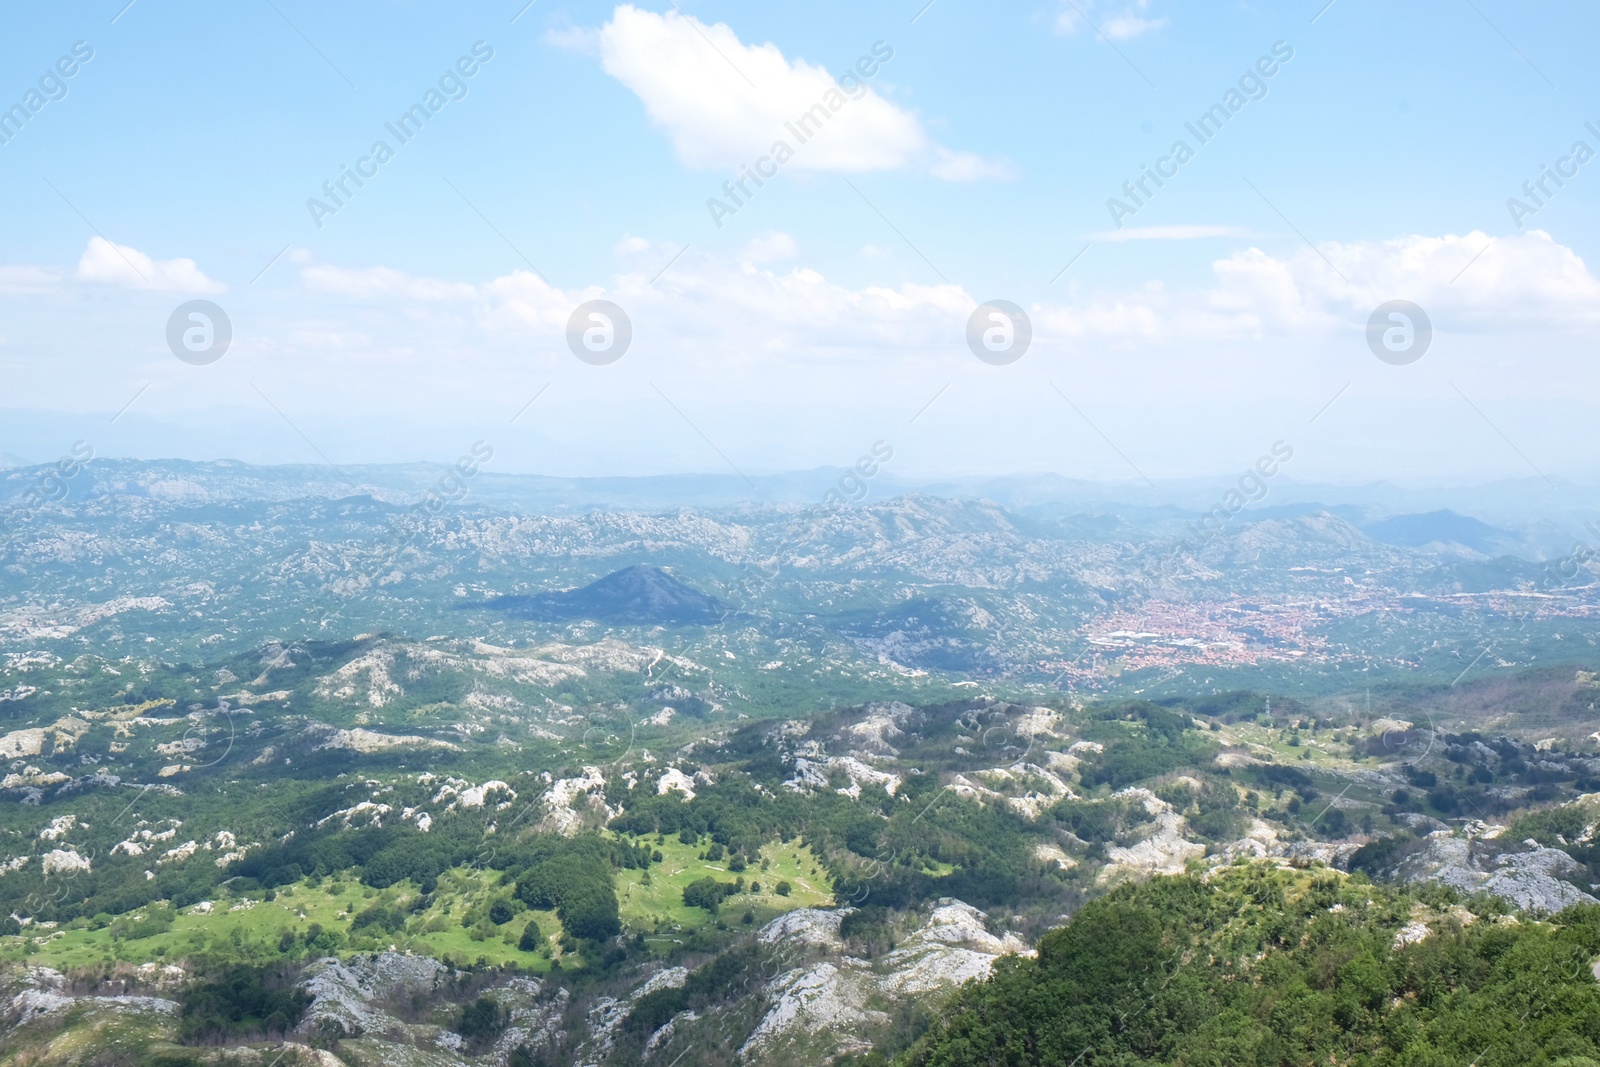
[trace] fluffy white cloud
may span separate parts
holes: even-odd
[[[729,352],[765,352],[804,358],[849,359],[855,353],[878,348],[906,352],[941,346],[959,330],[976,302],[957,285],[847,288],[806,267],[776,270],[769,265],[793,258],[799,250],[790,234],[768,231],[728,256],[692,251],[676,261],[670,271],[651,281],[678,249],[627,238],[616,249],[628,268],[608,286],[563,291],[528,271],[518,271],[478,284],[422,278],[383,268],[348,271],[320,265],[302,268],[302,284],[314,292],[411,305],[416,314],[406,328],[414,343],[425,346],[429,324],[443,332],[460,331],[464,316],[493,337],[519,344],[559,337],[574,306],[600,296],[620,303],[634,320],[636,338],[647,334],[656,345],[701,359],[702,340],[713,336],[720,344],[705,359],[726,360]]]
[[[129,246],[118,245],[96,236],[91,238],[77,265],[76,274],[77,280],[158,291],[209,294],[225,292],[226,286],[208,277],[199,270],[194,260],[186,258],[157,260]]]
[[[697,169],[734,170],[771,153],[781,139],[794,153],[784,165],[801,171],[860,172],[924,165],[945,181],[998,176],[1003,170],[972,155],[941,149],[932,143],[915,115],[880,96],[858,70],[841,73],[839,81],[825,69],[800,59],[789,60],[774,44],[746,45],[726,23],[707,25],[675,11],[661,15],[622,4],[594,39],[604,70],[638,95],[653,122],[666,132],[681,163]],[[585,35],[564,34],[552,42],[586,50],[592,45]],[[881,43],[868,64],[879,68],[893,49]],[[791,127],[805,135],[803,144]]]
[[[599,286],[558,288],[526,269],[491,278],[434,279],[385,268],[348,269],[301,262],[294,289],[264,288],[242,347],[202,380],[170,357],[144,306],[96,299],[82,363],[108,372],[76,376],[67,390],[54,363],[18,359],[60,320],[55,310],[2,349],[14,393],[44,408],[64,395],[115,412],[150,378],[162,384],[139,403],[148,416],[214,407],[220,383],[255,401],[254,383],[338,463],[348,456],[454,455],[464,442],[488,435],[510,469],[595,473],[723,469],[722,454],[747,471],[850,461],[880,435],[925,469],[1017,469],[1018,463],[1124,478],[1127,464],[1049,388],[1052,381],[1151,477],[1226,468],[1297,421],[1313,454],[1352,477],[1387,476],[1421,468],[1520,476],[1522,460],[1460,398],[1467,394],[1543,469],[1557,471],[1577,415],[1549,416],[1559,397],[1592,395],[1600,378],[1587,349],[1600,301],[1600,283],[1577,255],[1542,233],[1493,238],[1478,233],[1300,246],[1281,238],[1264,248],[1233,240],[1205,281],[1121,288],[1079,269],[1064,287],[1015,296],[1033,316],[1035,345],[1018,365],[1000,369],[975,360],[963,340],[974,294],[957,285],[851,284],[788,260],[788,238],[772,232],[743,247],[716,249],[628,237],[617,244],[614,273]],[[1425,362],[1399,373],[1368,354],[1361,331],[1373,307],[1399,296],[1427,309],[1440,336]],[[633,320],[633,344],[624,360],[601,368],[574,359],[563,336],[574,307],[596,296],[617,301]],[[305,443],[260,401],[260,422],[216,429],[252,457],[304,459]],[[1312,449],[1306,420],[1348,386]],[[148,364],[129,370],[119,333],[142,343]],[[883,276],[883,265],[857,260],[851,270]]]
[[[794,259],[798,254],[798,247],[792,235],[779,231],[769,231],[756,236],[742,248],[739,255],[740,261],[758,264],[782,261]]]
[[[441,333],[471,321],[494,335],[557,338],[576,304],[602,295],[623,305],[635,321],[636,335],[694,359],[732,360],[760,353],[801,360],[879,359],[926,351],[950,351],[976,301],[958,284],[845,287],[806,267],[774,268],[799,253],[792,235],[772,230],[728,255],[692,249],[674,261],[681,248],[627,237],[615,249],[625,268],[607,287],[561,290],[525,270],[476,284],[416,277],[386,268],[351,270],[312,264],[301,271],[307,289],[336,296],[436,307]],[[1039,343],[1092,339],[1130,345],[1242,340],[1266,336],[1335,337],[1360,328],[1374,307],[1395,297],[1415,301],[1429,313],[1437,331],[1492,334],[1508,330],[1575,331],[1592,328],[1600,318],[1600,283],[1576,254],[1541,231],[1492,239],[1481,232],[1302,247],[1283,257],[1247,246],[1213,262],[1211,284],[1174,290],[1156,281],[1132,291],[1091,293],[1063,302],[1036,303],[1030,307]],[[1222,227],[1167,227],[1162,238],[1211,236]]]
[[[308,288],[328,294],[363,299],[398,297],[415,301],[433,301],[470,298],[476,293],[472,285],[419,277],[386,267],[347,269],[324,265],[306,266],[302,271],[302,281]]]
[[[934,177],[950,182],[965,182],[987,180],[1008,180],[1015,177],[1015,172],[1008,163],[988,160],[972,152],[951,150],[936,146],[934,150],[934,161],[929,171]]]
[[[1112,339],[1204,338],[1222,340],[1286,334],[1314,335],[1342,332],[1363,324],[1375,306],[1395,298],[1417,302],[1429,315],[1436,330],[1483,333],[1531,329],[1556,333],[1592,328],[1600,319],[1600,283],[1577,254],[1541,230],[1497,239],[1476,231],[1464,235],[1406,236],[1384,241],[1322,243],[1317,249],[1302,246],[1285,259],[1251,246],[1213,263],[1214,284],[1209,288],[1173,293],[1156,284],[1133,294],[1094,298],[1073,306],[1041,306],[1038,332]]]
[[[1122,14],[1109,19],[1101,28],[1111,40],[1126,40],[1166,26],[1169,21],[1165,18],[1150,19],[1131,14]]]
[[[59,270],[23,265],[0,265],[0,294],[36,294],[46,292],[57,287],[62,279]]]
[[[1085,14],[1097,24],[1100,31],[1112,41],[1128,40],[1169,25],[1168,18],[1150,18],[1145,14],[1149,8],[1149,0],[1138,0],[1120,9],[1102,14],[1096,12],[1093,0],[1074,0],[1065,4],[1056,21],[1057,32],[1072,34],[1085,25]]]

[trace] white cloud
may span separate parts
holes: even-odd
[[[59,270],[24,265],[0,265],[0,294],[37,294],[56,289],[62,280]]]
[[[602,67],[639,97],[652,121],[666,132],[681,163],[696,169],[735,170],[771,153],[780,140],[794,153],[784,167],[819,172],[860,172],[928,165],[937,178],[952,173],[957,181],[993,175],[976,156],[951,163],[940,155],[967,157],[935,147],[915,115],[885,99],[854,71],[849,92],[825,69],[800,59],[789,60],[774,44],[746,45],[726,23],[707,25],[675,11],[662,15],[622,4],[597,34]],[[570,46],[584,39],[563,35],[559,41]],[[881,68],[884,59],[867,57]]]
[[[681,247],[625,237],[615,248],[624,269],[607,286],[565,291],[524,270],[476,284],[421,278],[387,268],[305,267],[302,274],[306,288],[321,294],[421,305],[414,329],[455,335],[469,321],[495,335],[558,336],[577,303],[600,296],[620,302],[634,319],[638,333],[696,360],[729,361],[764,352],[804,360],[882,359],[885,355],[947,350],[975,303],[958,285],[848,288],[807,267],[774,268],[799,253],[792,235],[769,230],[730,255],[690,249],[660,273]],[[1066,301],[1034,304],[1035,335],[1041,343],[1088,338],[1135,346],[1287,336],[1311,340],[1345,335],[1361,328],[1373,308],[1392,298],[1412,299],[1429,313],[1437,331],[1468,333],[1582,331],[1600,322],[1600,282],[1572,250],[1536,232],[1492,239],[1481,233],[1302,246],[1283,256],[1247,246],[1213,262],[1211,284],[1174,290],[1156,281],[1131,291],[1089,293]],[[1182,239],[1226,227],[1164,227],[1163,238]],[[868,246],[867,258],[884,254]]]
[[[576,294],[568,294],[551,286],[542,278],[530,271],[517,270],[511,274],[494,279],[481,287],[480,293],[489,306],[484,317],[485,324],[493,328],[532,326],[544,330],[564,330],[567,319],[574,307],[584,299],[602,295],[602,290],[595,289]]]
[[[650,253],[656,247],[649,240],[635,235],[625,235],[612,249],[619,258],[630,259]]]
[[[307,287],[327,294],[362,299],[376,299],[395,297],[416,301],[434,301],[472,298],[477,292],[472,284],[450,282],[415,276],[387,267],[347,269],[323,265],[312,265],[302,269],[302,281]]]
[[[798,247],[792,235],[779,231],[767,231],[748,242],[740,251],[739,257],[742,262],[760,264],[795,259],[798,254]]]
[[[206,276],[191,259],[156,260],[132,247],[119,245],[96,236],[91,238],[77,265],[76,274],[77,280],[159,291],[213,294],[226,291],[226,286]]]
[[[1286,322],[1366,314],[1386,299],[1411,299],[1429,312],[1437,327],[1490,331],[1534,325],[1561,330],[1593,323],[1600,315],[1600,284],[1577,254],[1542,231],[1493,239],[1478,231],[1438,237],[1412,235],[1379,242],[1324,243],[1319,252],[1302,246],[1289,260],[1276,260],[1252,248],[1213,265],[1220,284],[1212,299],[1217,307],[1261,315],[1271,312]],[[1339,268],[1336,274],[1322,255]]]
[[[1111,40],[1128,40],[1147,32],[1165,27],[1169,23],[1166,18],[1151,19],[1129,14],[1114,17],[1102,25],[1101,29]]]
[[[1065,336],[1133,340],[1172,338],[1229,340],[1270,335],[1322,336],[1358,328],[1375,307],[1391,299],[1410,299],[1428,312],[1436,331],[1494,333],[1508,330],[1554,332],[1592,329],[1600,320],[1600,283],[1577,254],[1542,231],[1492,239],[1477,231],[1463,235],[1411,235],[1383,241],[1326,242],[1313,249],[1303,245],[1285,259],[1251,246],[1214,262],[1212,287],[1173,293],[1156,284],[1129,295],[1094,297],[1077,305],[1042,307],[1038,334],[1058,331]]]
[[[900,167],[926,148],[926,138],[916,118],[866,88],[856,100],[843,96],[830,72],[801,60],[790,62],[774,44],[746,46],[726,24],[706,25],[674,11],[663,16],[622,4],[599,33],[603,68],[639,96],[652,120],[667,132],[681,161],[692,168],[731,169],[767,153],[780,137],[797,150],[791,167],[824,171],[862,171]],[[784,127],[819,107],[826,116],[823,131],[802,145]],[[829,104],[841,105],[831,114]]]
[[[931,175],[944,181],[963,182],[986,180],[1008,180],[1016,177],[1013,168],[1005,162],[987,160],[972,152],[951,150],[936,146],[934,150],[934,162],[930,169]]]
[[[1448,383],[1455,382],[1541,466],[1565,445],[1549,409],[1560,395],[1592,395],[1600,376],[1588,351],[1600,305],[1600,283],[1580,258],[1542,233],[1493,238],[1470,233],[1321,244],[1316,251],[1280,236],[1264,249],[1235,240],[1201,281],[1122,288],[1081,269],[1041,298],[1015,293],[1034,321],[1034,348],[1012,369],[979,364],[962,340],[975,295],[957,285],[852,284],[774,257],[789,251],[782,234],[764,234],[755,247],[711,248],[629,238],[617,242],[612,275],[586,288],[556,288],[526,269],[468,282],[417,277],[395,269],[304,264],[294,291],[264,290],[250,341],[263,356],[261,387],[324,449],[385,449],[390,457],[450,452],[496,421],[506,463],[553,473],[720,469],[722,461],[685,417],[743,470],[848,462],[878,433],[890,438],[909,466],[1071,463],[1083,475],[1124,477],[1124,462],[1047,387],[1053,380],[1153,478],[1190,465],[1221,466],[1279,434],[1289,414],[1304,422],[1353,378],[1356,384],[1315,432],[1332,435],[1316,451],[1354,478],[1388,472],[1359,458],[1410,448],[1440,455],[1439,469],[1501,472],[1495,450],[1507,451]],[[1394,297],[1414,300],[1428,310],[1436,330],[1435,348],[1414,372],[1397,373],[1368,354],[1361,330],[1374,307]],[[596,368],[572,358],[563,334],[574,307],[597,296],[620,303],[633,322],[633,348],[617,365]],[[0,352],[29,376],[21,386],[43,403],[60,393],[60,374],[50,362],[21,359],[59,318],[54,312]],[[148,399],[175,409],[215,404],[214,386],[177,373]],[[138,386],[125,369],[80,383],[73,397],[100,386],[109,412],[121,407]],[[134,329],[142,312],[121,319],[95,300],[97,337]],[[851,258],[850,273],[895,278],[900,248],[888,263]],[[86,356],[115,371],[114,344],[85,344]],[[549,384],[550,395],[511,428],[508,419]],[[274,421],[263,438],[298,448],[299,440]],[[148,343],[154,367],[172,364],[157,336]],[[220,371],[242,375],[245,361],[226,360]],[[908,420],[948,387],[926,417]]]
[[[1085,26],[1086,15],[1107,38],[1113,41],[1129,40],[1149,32],[1163,28],[1170,23],[1166,17],[1150,18],[1145,15],[1149,8],[1149,0],[1138,0],[1118,10],[1104,14],[1094,14],[1096,6],[1093,0],[1073,0],[1065,4],[1056,21],[1057,32],[1070,35]]]
[[[1230,226],[1182,224],[1174,225],[1139,227],[1127,227],[1122,229],[1091,234],[1092,240],[1116,243],[1143,240],[1189,240],[1210,238],[1246,236],[1251,232],[1243,228]]]
[[[558,29],[554,28],[547,30],[542,39],[549,45],[596,58],[600,56],[600,36],[598,31],[591,28],[582,28],[571,27]]]
[[[390,342],[393,351],[430,351],[455,346],[536,350],[549,345],[564,351],[563,331],[574,306],[601,297],[619,302],[633,319],[637,343],[698,366],[750,366],[776,358],[791,363],[915,360],[928,351],[946,348],[949,337],[957,336],[976,301],[957,285],[848,288],[808,268],[774,269],[770,264],[794,258],[799,248],[790,234],[768,231],[730,255],[690,250],[653,284],[651,280],[678,249],[626,237],[615,249],[625,268],[608,286],[563,290],[522,269],[475,285],[412,276],[389,268],[346,269],[315,265],[302,269],[302,284],[315,295],[362,298],[407,306],[406,329]],[[313,305],[302,332],[290,335],[291,346],[303,350],[320,345],[349,352],[365,349],[373,358],[383,358],[384,340],[323,324]],[[477,341],[465,342],[463,331],[482,332]]]

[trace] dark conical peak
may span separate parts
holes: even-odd
[[[528,596],[501,597],[490,605],[528,617],[548,621],[567,621],[586,619],[622,625],[687,625],[716,623],[727,611],[722,602],[690,586],[657,566],[635,565],[611,573],[583,587]]]

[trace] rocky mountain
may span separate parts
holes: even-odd
[[[1364,532],[1375,539],[1390,544],[1418,547],[1433,543],[1461,545],[1478,553],[1488,554],[1504,550],[1517,541],[1513,535],[1481,521],[1446,509],[1422,514],[1399,515],[1363,525]]]
[[[415,471],[350,471],[362,493],[293,497],[294,472],[92,462],[69,491],[26,495],[41,472],[0,471],[12,505],[0,573],[0,1067],[75,1064],[112,1045],[137,1062],[184,1064],[557,1064],[856,1065],[914,1056],[973,990],[1059,970],[1061,932],[1104,901],[1157,900],[1153,929],[1189,930],[1197,893],[1223,893],[1223,926],[1215,996],[1249,986],[1228,969],[1292,947],[1250,940],[1281,923],[1334,924],[1397,983],[1404,950],[1472,928],[1578,929],[1600,897],[1597,597],[1588,556],[1560,567],[1369,532],[1366,512],[1285,505],[1184,531],[1180,508],[1079,515],[921,494],[834,508],[769,502],[611,509],[521,509],[476,479],[438,508],[407,502]],[[1362,993],[1364,1012],[1407,1001]]]

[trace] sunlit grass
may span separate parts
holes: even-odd
[[[784,844],[775,841],[763,846],[759,857],[740,873],[729,872],[726,858],[716,862],[699,859],[709,842],[687,846],[671,835],[658,844],[652,836],[637,839],[663,854],[663,861],[649,867],[650,885],[644,884],[644,870],[624,870],[617,873],[616,885],[623,922],[630,932],[646,934],[647,939],[671,941],[675,934],[694,930],[714,920],[708,911],[683,904],[683,888],[705,876],[729,883],[742,876],[747,886],[752,882],[760,883],[760,893],[737,893],[724,900],[719,913],[723,921],[737,923],[747,909],[754,911],[756,923],[767,921],[781,913],[805,907],[824,907],[833,903],[831,881],[813,853],[796,842]],[[774,890],[779,881],[789,881],[792,890],[786,898]],[[763,860],[769,865],[767,871],[760,868]]]
[[[361,885],[352,871],[312,887],[307,881],[277,890],[274,900],[263,900],[258,892],[247,897],[215,896],[209,914],[192,906],[179,910],[169,930],[146,937],[114,938],[111,928],[26,932],[24,936],[0,938],[0,959],[32,961],[61,970],[113,961],[137,964],[179,959],[203,953],[233,958],[278,957],[279,938],[286,930],[302,941],[312,924],[349,936],[351,919],[364,908],[379,902],[407,908],[420,891],[408,882],[380,891]],[[345,943],[340,952],[394,948],[468,964],[482,958],[493,964],[515,963],[525,970],[548,970],[549,959],[517,948],[521,933],[529,918],[537,920],[546,942],[567,968],[581,964],[579,957],[561,954],[557,942],[562,927],[552,911],[523,911],[480,941],[460,921],[473,906],[510,892],[499,884],[499,872],[460,868],[441,875],[433,904],[408,920],[405,930],[389,932],[370,927]],[[134,925],[151,910],[143,907],[124,917]],[[29,944],[37,950],[27,956]]]

